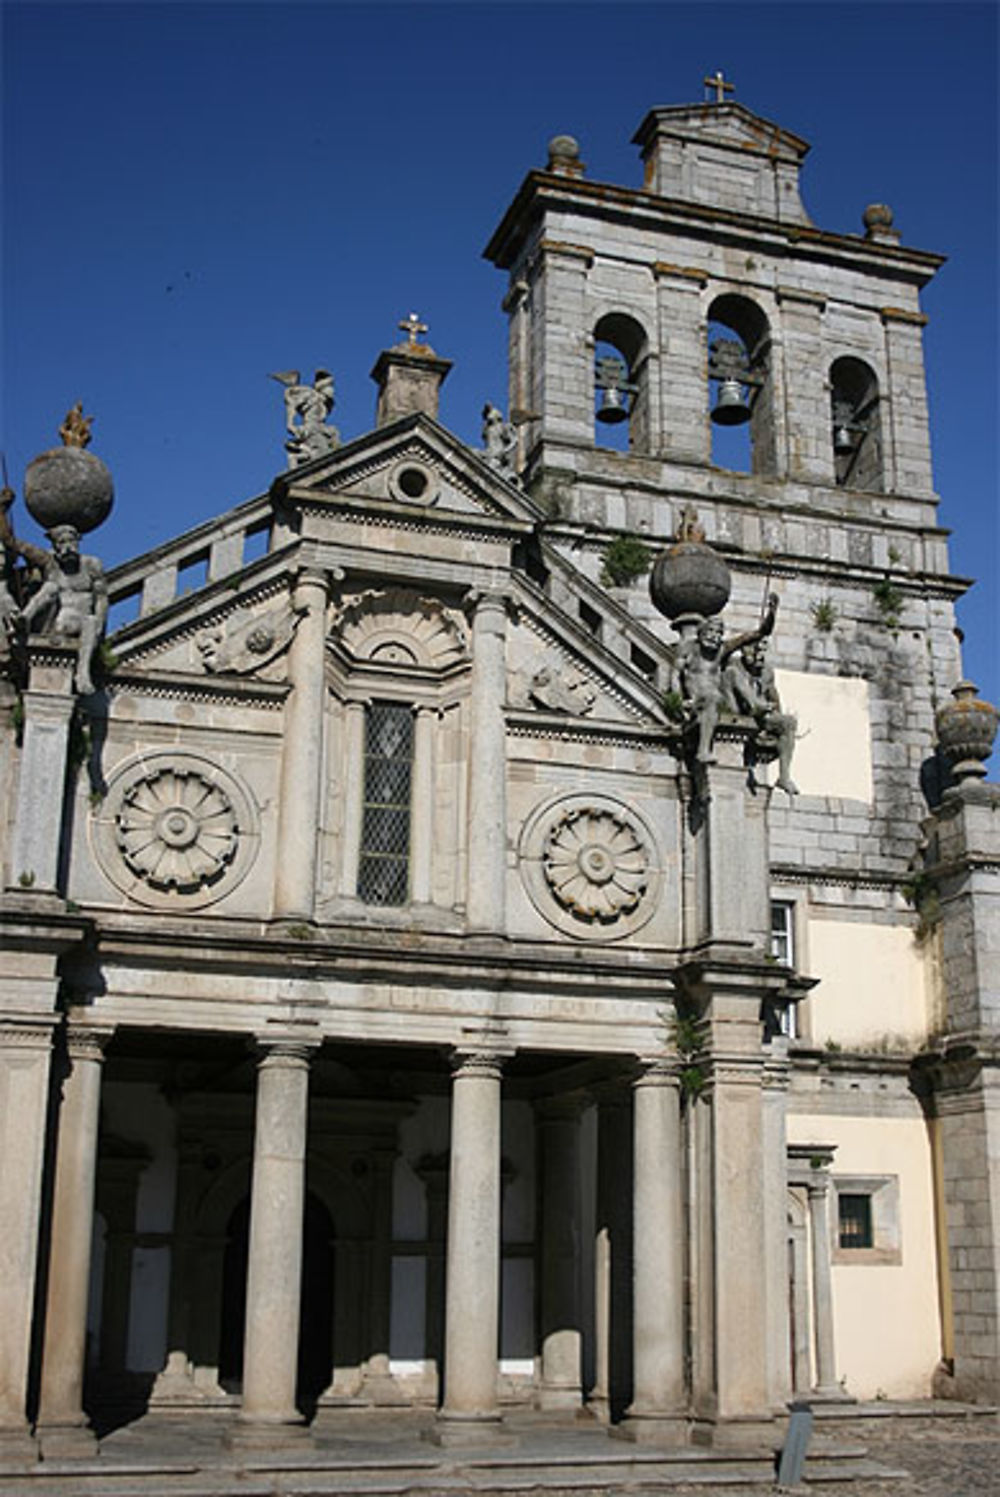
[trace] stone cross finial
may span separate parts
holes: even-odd
[[[725,94],[734,92],[734,85],[724,79],[723,73],[717,70],[714,75],[705,77],[702,82],[707,90],[715,89],[715,99],[708,101],[718,104],[725,102]]]
[[[408,344],[412,349],[418,346],[418,335],[425,334],[429,331],[428,326],[420,321],[418,314],[412,311],[407,318],[399,323],[398,327],[408,335]]]

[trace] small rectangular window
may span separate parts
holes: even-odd
[[[786,901],[772,901],[771,906],[771,935],[770,952],[775,961],[790,967],[795,967],[794,932],[794,904]]]
[[[631,663],[638,673],[645,677],[649,682],[655,686],[657,675],[657,668],[656,661],[637,645],[633,643],[630,647],[630,655]]]
[[[600,613],[586,602],[580,599],[579,604],[579,615],[581,622],[587,630],[597,638],[601,638],[602,620]]]
[[[872,1196],[867,1193],[838,1193],[838,1244],[841,1249],[870,1249],[874,1247]]]
[[[402,905],[408,897],[411,787],[412,778],[413,714],[410,706],[387,703],[373,703],[367,712],[363,811],[358,886],[358,895],[364,902],[381,905]]]

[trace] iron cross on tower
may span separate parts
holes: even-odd
[[[722,71],[717,71],[714,75],[705,77],[703,83],[707,91],[715,89],[715,99],[707,101],[719,104],[725,102],[725,95],[734,93],[734,85],[724,79]]]
[[[417,347],[418,335],[428,333],[428,325],[422,323],[416,313],[411,311],[407,319],[400,322],[397,326],[408,335],[409,347]]]

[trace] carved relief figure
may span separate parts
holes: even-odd
[[[791,796],[799,793],[790,775],[791,758],[794,750],[797,721],[794,715],[783,713],[773,670],[767,659],[767,644],[763,639],[744,645],[738,657],[729,659],[724,672],[723,689],[726,706],[732,711],[753,716],[764,730],[777,738],[779,757],[779,773],[775,784]]]
[[[717,616],[705,619],[693,634],[686,635],[677,646],[675,660],[684,707],[698,723],[697,761],[702,764],[709,762],[713,738],[721,710],[727,703],[723,680],[723,672],[730,658],[738,651],[770,635],[774,627],[778,603],[777,595],[771,593],[759,628],[725,640],[722,622]]]
[[[482,409],[482,437],[486,462],[510,481],[518,483],[513,460],[517,445],[516,430],[512,422],[508,421],[497,407],[488,402]]]
[[[266,613],[207,627],[197,635],[195,642],[203,667],[207,673],[249,674],[267,665],[286,649],[293,637],[299,616],[289,604],[282,604]]]
[[[91,671],[92,655],[104,630],[108,607],[107,585],[102,565],[96,557],[81,555],[79,547],[80,537],[75,525],[58,525],[48,532],[53,554],[47,559],[45,580],[19,616],[28,631],[39,618],[43,632],[55,632],[78,640],[75,688],[80,694],[90,694],[94,689]]]
[[[333,374],[324,369],[317,369],[312,386],[301,383],[299,371],[282,371],[270,376],[285,387],[284,395],[286,419],[288,466],[293,469],[333,451],[341,443],[338,428],[326,423],[335,403]]]

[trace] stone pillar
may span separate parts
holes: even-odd
[[[634,1381],[633,1400],[620,1431],[628,1439],[657,1442],[686,1435],[688,1425],[684,1373],[684,1309],[683,1230],[679,1078],[675,1061],[658,1057],[642,1062],[634,1083],[633,1371]]]
[[[922,331],[928,320],[924,313],[885,306],[881,311],[885,340],[888,388],[880,391],[881,432],[885,447],[886,488],[893,492],[917,496],[929,496],[933,493],[928,414],[922,340]]]
[[[506,751],[504,706],[506,698],[506,600],[500,593],[480,593],[474,597],[473,644],[473,670],[470,709],[469,749],[467,922],[470,932],[504,933],[506,925],[505,911],[507,838],[506,811]]]
[[[453,1072],[446,1283],[445,1360],[445,1393],[434,1437],[441,1444],[475,1443],[478,1439],[497,1440],[501,1429],[498,1393],[499,1288],[500,1284],[500,1142],[502,1057],[493,1050],[458,1052]]]
[[[541,343],[540,357],[536,357],[532,408],[542,416],[540,440],[592,444],[594,436],[594,354],[593,331],[587,305],[587,277],[595,256],[591,248],[562,241],[542,241],[543,270],[534,287],[534,334]]]
[[[289,674],[292,690],[285,709],[279,800],[279,818],[274,907],[276,915],[311,920],[315,897],[325,701],[325,660],[327,579],[321,571],[304,571],[298,578],[292,604],[300,619],[289,652]]]
[[[405,1402],[390,1372],[390,1351],[392,1288],[392,1207],[393,1171],[397,1151],[388,1149],[372,1150],[374,1166],[372,1186],[372,1242],[368,1257],[369,1277],[369,1343],[364,1371],[363,1392],[377,1405],[396,1404]]]
[[[786,471],[791,479],[824,483],[832,487],[835,479],[828,359],[823,352],[823,314],[826,302],[822,295],[799,288],[779,287],[777,293],[781,316],[780,334],[784,357],[784,387],[785,431],[788,444],[787,462],[779,462],[779,471]]]
[[[763,1286],[767,1304],[768,1368],[769,1399],[772,1409],[783,1410],[791,1391],[789,1315],[788,1207],[787,1129],[786,1125],[787,1097],[790,1075],[787,1040],[783,1035],[772,1038],[764,1068],[763,1112],[764,1218],[766,1280]]]
[[[631,1222],[633,1201],[632,1121],[628,1095],[618,1086],[612,1086],[598,1095],[597,1226],[594,1259],[595,1340],[593,1385],[586,1406],[602,1422],[609,1423],[631,1399],[632,1290]]]
[[[0,1029],[0,1235],[0,1432],[0,1454],[29,1454],[32,1450],[26,1417],[27,1384],[35,1281],[53,1020],[42,1017],[18,1023],[6,1019]],[[10,983],[5,981],[5,999],[9,998]]]
[[[246,1424],[296,1426],[303,1422],[295,1403],[298,1351],[305,1185],[309,1063],[314,1041],[297,1038],[269,1038],[261,1042],[257,1078],[257,1097],[252,1180],[242,1407],[240,1417]]]
[[[56,891],[58,881],[69,732],[75,703],[73,681],[76,664],[76,649],[37,641],[29,644],[29,683],[23,694],[24,725],[15,820],[8,877],[11,887],[40,892]]]
[[[837,1396],[840,1392],[837,1382],[835,1361],[830,1236],[828,1213],[829,1179],[824,1173],[811,1180],[808,1186],[808,1197],[812,1246],[812,1279],[816,1366],[816,1393],[820,1396]]]
[[[789,1238],[792,1284],[792,1315],[793,1319],[791,1341],[792,1369],[792,1387],[795,1394],[804,1396],[810,1391],[811,1379],[808,1251],[805,1221],[807,1209],[801,1199],[802,1191],[796,1190],[795,1197],[801,1217],[790,1226]]]
[[[430,903],[432,899],[432,855],[433,849],[435,772],[434,753],[437,712],[435,708],[421,705],[415,709],[410,856],[411,876],[411,900],[415,903]]]
[[[701,308],[701,293],[708,280],[703,270],[657,262],[652,268],[656,277],[660,356],[659,366],[660,432],[660,451],[664,456],[680,461],[709,462],[711,457],[711,428],[709,418],[709,391],[706,373],[707,350],[706,327]]]
[[[541,1296],[541,1380],[537,1404],[544,1409],[578,1408],[582,1401],[581,1356],[582,1351],[580,1261],[580,1184],[579,1135],[580,1099],[548,1099],[536,1108],[541,1145]]]
[[[363,815],[365,760],[366,704],[362,701],[348,701],[344,709],[344,796],[343,859],[341,893],[348,898],[355,898],[357,894]]]
[[[87,1319],[93,1227],[101,1077],[104,1049],[111,1034],[90,1029],[69,1027],[67,1033],[68,1070],[63,1083],[58,1117],[39,1411],[36,1431],[44,1458],[88,1452],[95,1444],[82,1405],[87,1343]]]

